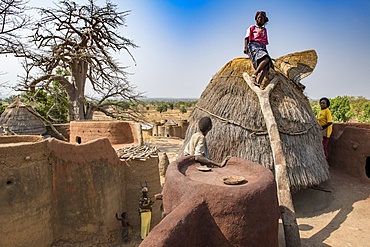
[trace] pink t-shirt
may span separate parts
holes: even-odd
[[[263,27],[264,28],[257,28],[254,24],[247,29],[245,38],[248,38],[249,36],[249,42],[253,41],[265,44],[266,45],[270,44],[268,42],[267,29]]]

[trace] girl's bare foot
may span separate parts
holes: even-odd
[[[255,85],[259,87],[260,87],[260,85],[257,81],[257,75],[253,74],[251,77],[251,82]]]

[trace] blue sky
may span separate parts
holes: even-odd
[[[122,65],[129,66],[127,71],[133,74],[129,79],[134,86],[148,97],[198,98],[206,87],[213,75],[229,61],[236,57],[243,56],[243,41],[246,29],[254,23],[254,13],[259,10],[265,10],[270,20],[267,26],[270,44],[268,47],[271,57],[276,58],[290,53],[312,49],[318,53],[318,63],[313,73],[301,81],[306,87],[305,93],[309,98],[317,99],[323,96],[331,98],[345,95],[370,97],[370,1],[366,0],[345,1],[341,0],[307,0],[303,1],[285,0],[281,1],[215,0],[113,0],[121,10],[132,10],[126,21],[127,26],[120,31],[140,47],[131,51],[136,60],[137,65],[124,53],[116,55]],[[15,75],[21,71],[11,57],[1,57],[0,63],[1,71],[8,72],[9,81],[15,80]],[[30,0],[31,5],[45,4],[39,0]]]

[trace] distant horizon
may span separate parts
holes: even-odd
[[[141,98],[138,100],[146,102],[147,101],[172,101],[176,102],[181,101],[196,101],[200,99],[201,98],[195,98],[191,97],[187,98],[178,97],[143,97],[145,98]],[[363,97],[367,100],[370,100],[370,99],[363,96],[344,95],[337,95],[339,96],[332,97],[328,97],[329,99],[333,99],[337,97],[353,97],[357,98],[359,97]],[[318,101],[319,99],[320,98],[314,99],[310,98],[306,96],[310,101]],[[10,96],[3,98],[0,93],[0,100],[3,101]],[[11,95],[14,96],[16,95]]]

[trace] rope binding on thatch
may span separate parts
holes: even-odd
[[[219,119],[227,124],[231,124],[239,127],[250,132],[252,132],[247,136],[251,137],[255,135],[257,136],[260,135],[266,135],[268,134],[267,130],[261,130],[253,129],[246,127],[239,123],[235,121],[228,119],[224,118],[213,113],[203,108],[196,105],[195,108],[196,108],[214,117]],[[287,135],[294,136],[306,134],[309,130],[315,126],[317,125],[315,124],[310,124],[305,130],[301,131],[294,132],[290,132],[279,129],[279,133],[285,134]]]

